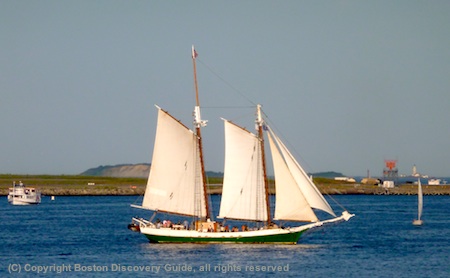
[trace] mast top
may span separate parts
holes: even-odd
[[[198,55],[196,51],[195,50],[194,45],[192,45],[192,57],[195,61],[195,59]]]
[[[258,130],[259,130],[259,127],[262,127],[264,122],[263,118],[262,120],[261,105],[259,104],[258,103],[257,108],[255,124],[255,129]]]
[[[196,105],[194,111],[194,124],[196,128],[205,127],[207,124],[207,120],[203,120],[201,119],[200,106],[198,88],[197,76],[196,71],[196,58],[198,55],[196,51],[195,50],[194,45],[192,45],[192,56],[193,64],[194,78],[194,82],[196,98]]]

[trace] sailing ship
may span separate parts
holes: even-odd
[[[150,210],[154,212],[150,219],[134,217],[129,228],[146,236],[152,243],[273,243],[296,244],[304,231],[330,223],[348,220],[355,215],[345,211],[338,217],[307,174],[279,138],[262,118],[261,105],[257,105],[256,122],[257,132],[253,133],[223,118],[225,129],[225,164],[222,196],[218,218],[221,222],[212,219],[210,209],[204,163],[201,132],[201,128],[207,125],[207,121],[201,119],[196,72],[196,50],[192,47],[196,101],[194,109],[194,129],[190,129],[158,106],[158,117],[151,168],[142,204],[133,207]],[[276,197],[274,214],[271,212],[264,142],[264,133],[267,134],[274,164]],[[173,224],[169,221],[153,221],[158,213],[182,215],[192,218],[192,222]],[[232,220],[254,222],[256,227],[250,228],[246,225],[242,225],[241,230],[234,226],[231,230],[226,223]],[[333,218],[320,221],[313,209],[318,209],[330,214]],[[291,227],[283,227],[275,221],[288,221],[309,222]]]
[[[421,183],[420,178],[418,180],[418,218],[413,221],[413,225],[419,226],[423,224],[423,220],[421,220],[422,211],[423,207],[423,195]]]
[[[27,187],[20,181],[19,183],[13,182],[13,187],[9,188],[8,201],[10,204],[15,205],[26,205],[39,204],[41,201],[41,192],[37,189],[31,187]]]

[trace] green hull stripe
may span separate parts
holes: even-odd
[[[259,236],[250,237],[222,238],[211,238],[203,237],[199,238],[195,237],[179,237],[161,236],[144,234],[152,243],[257,243],[265,243],[288,244],[296,244],[304,231],[299,231],[301,232],[297,232],[286,234],[277,235]]]

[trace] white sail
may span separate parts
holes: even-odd
[[[249,220],[262,221],[268,221],[265,198],[264,179],[262,165],[260,142],[259,138],[252,133],[228,121],[224,120],[225,126],[225,162],[223,187],[219,218],[225,218]]]
[[[197,144],[196,135],[190,130],[166,112],[158,107],[158,118],[156,134],[151,169],[149,176],[142,206],[148,209],[187,215],[192,215],[202,217],[206,217],[206,211],[202,183],[202,176],[200,167],[198,167],[199,159],[199,154]]]
[[[418,220],[421,220],[422,211],[423,207],[423,195],[421,183],[419,178],[418,180]]]
[[[289,170],[287,165],[275,144],[269,132],[268,134],[269,142],[274,166],[276,197],[276,202],[274,216],[274,220],[310,221],[314,222],[319,220],[305,199],[300,189]]]
[[[286,164],[289,170],[300,189],[303,195],[308,203],[310,207],[322,210],[336,217],[332,209],[328,203],[320,192],[302,168],[289,151],[277,136],[276,136],[271,129],[270,131],[275,141],[279,147],[284,158]]]

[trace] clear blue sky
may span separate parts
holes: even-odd
[[[194,94],[190,48],[193,43],[199,53],[198,76],[203,117],[210,122],[204,131],[207,170],[223,171],[223,128],[220,117],[247,122],[250,129],[253,124],[253,110],[225,108],[260,103],[277,129],[295,150],[307,171],[314,172],[333,170],[349,175],[365,175],[368,168],[373,176],[381,175],[385,159],[397,159],[400,173],[409,174],[414,163],[420,173],[436,176],[450,175],[450,1],[194,1],[0,1],[0,131],[0,173],[35,174],[78,174],[92,167],[125,163],[150,163],[156,122],[156,110],[153,105],[157,104],[190,126]]]

